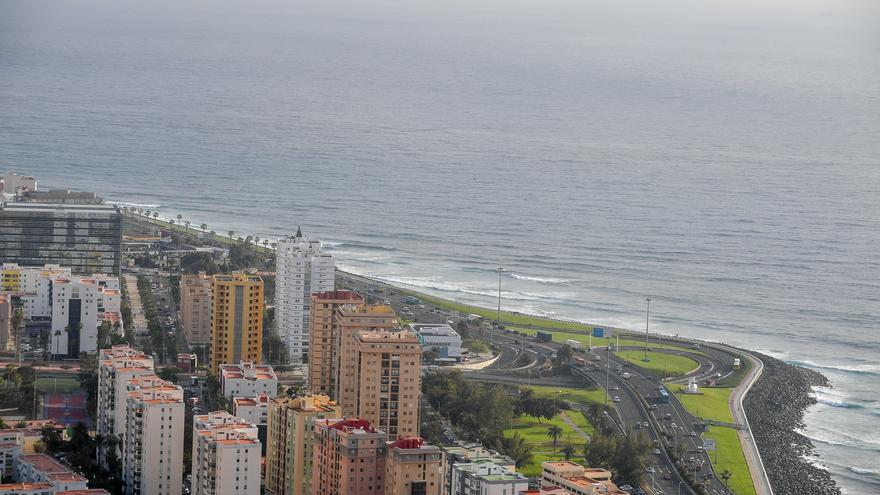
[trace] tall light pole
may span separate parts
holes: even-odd
[[[502,276],[504,272],[503,268],[499,267],[497,270],[499,275],[498,280],[498,300],[496,320],[496,326],[500,327],[501,323],[500,317],[501,307],[501,292]],[[494,340],[494,330],[490,334],[490,344],[493,344]]]
[[[648,345],[649,329],[650,307],[651,298],[646,298],[646,306],[647,304],[646,313],[646,321],[645,344],[645,351],[643,361],[645,362],[649,362],[648,353]]]

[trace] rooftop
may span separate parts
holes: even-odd
[[[422,336],[440,336],[459,337],[459,335],[449,324],[420,324],[414,323],[409,325],[410,329]]]

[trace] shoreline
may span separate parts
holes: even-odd
[[[774,490],[778,493],[806,493],[826,495],[838,495],[842,493],[836,481],[829,472],[810,463],[808,458],[817,456],[814,443],[798,431],[804,426],[803,419],[807,410],[817,402],[812,392],[814,386],[830,386],[829,379],[819,372],[803,367],[786,363],[778,359],[756,352],[751,353],[763,362],[766,371],[756,381],[750,393],[743,397],[743,404],[754,434],[754,439],[760,452],[764,452],[765,471]]]
[[[787,493],[791,474],[804,475],[800,486],[817,486],[821,482],[830,485],[830,489],[819,492],[823,495],[840,495],[840,491],[830,473],[811,465],[804,459],[805,455],[790,455],[790,450],[781,453],[773,445],[781,445],[772,439],[780,435],[798,439],[795,445],[803,446],[805,453],[815,454],[814,447],[809,439],[795,431],[803,425],[802,419],[808,408],[816,402],[811,394],[812,386],[798,389],[798,395],[787,401],[788,406],[797,404],[796,420],[785,422],[791,427],[777,431],[768,428],[768,420],[772,420],[774,407],[754,409],[759,401],[755,395],[766,393],[766,387],[786,389],[787,385],[775,376],[780,368],[786,376],[793,374],[810,375],[816,383],[828,386],[829,380],[821,373],[767,356],[757,351],[735,347],[723,343],[654,332],[652,336],[661,337],[687,342],[702,342],[726,346],[751,355],[763,363],[763,370],[746,389],[738,399],[746,423],[752,431],[752,435],[739,435],[745,451],[755,449],[757,464],[750,463],[750,467],[761,468],[761,472],[752,473],[752,483],[760,493]],[[565,333],[588,334],[594,326],[610,330],[614,333],[631,337],[639,337],[644,334],[637,330],[515,311],[501,310],[501,321],[508,325],[510,319],[532,321],[510,324],[537,330],[545,330]],[[494,319],[496,310],[428,294],[417,289],[398,285],[369,276],[355,273],[337,268],[337,273],[366,280],[377,286],[422,298],[441,306],[456,310],[464,314],[475,314]],[[151,217],[146,217],[130,210],[126,217],[158,227],[166,228],[176,235],[188,235],[225,246],[238,241],[229,237]],[[259,252],[270,253],[275,251],[267,247],[254,246]],[[731,412],[737,416],[737,408],[731,403]],[[775,366],[766,366],[767,360],[772,360]],[[795,491],[802,494],[811,492]],[[742,387],[743,381],[736,388]]]

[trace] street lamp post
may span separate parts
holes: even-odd
[[[502,277],[504,269],[500,267],[497,270],[499,275],[498,282],[498,300],[496,320],[496,326],[500,328],[501,322],[500,318],[501,304],[501,291]],[[490,334],[490,344],[494,343],[494,330]]]
[[[645,345],[645,351],[643,361],[645,362],[649,362],[648,353],[649,324],[650,312],[650,305],[651,299],[646,297],[646,322]]]

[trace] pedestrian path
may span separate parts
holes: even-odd
[[[585,440],[590,441],[590,436],[585,431],[576,424],[575,424],[573,420],[566,415],[566,412],[562,411],[559,415],[562,420]]]

